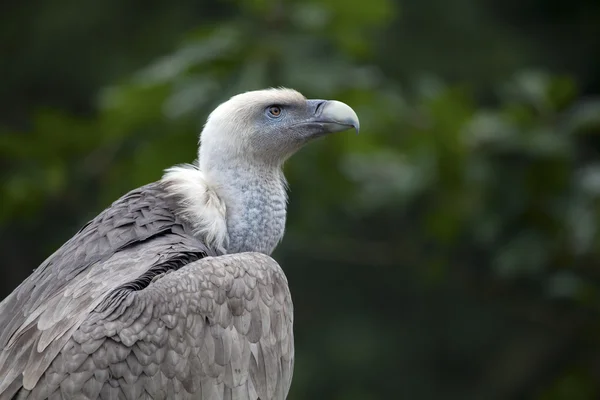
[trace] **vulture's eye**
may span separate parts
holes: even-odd
[[[281,116],[282,112],[282,108],[279,106],[270,106],[267,111],[268,111],[268,115],[273,118],[278,118]]]

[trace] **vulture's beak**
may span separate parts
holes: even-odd
[[[360,127],[358,116],[352,108],[343,102],[332,100],[308,100],[310,108],[314,113],[309,123],[320,125],[325,132],[330,133],[343,131],[354,128],[358,134]]]

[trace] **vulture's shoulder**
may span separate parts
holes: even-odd
[[[53,397],[92,399],[140,399],[285,400],[290,387],[294,360],[293,337],[293,306],[286,278],[281,268],[271,257],[258,253],[240,253],[215,257],[208,257],[189,263],[176,271],[158,277],[142,290],[117,290],[93,311],[71,336],[34,386],[35,371],[25,372],[25,389],[19,394],[29,400],[39,400]]]
[[[126,285],[134,289],[147,285],[153,276],[211,254],[210,250],[190,233],[190,229],[176,215],[174,202],[170,200],[162,183],[156,182],[131,191],[123,196],[85,225],[68,241],[49,257],[16,289],[0,303],[0,396],[13,379],[27,368],[36,368],[35,363],[46,364],[48,355],[56,354],[69,335],[98,304],[115,288]],[[34,352],[47,357],[33,357]]]

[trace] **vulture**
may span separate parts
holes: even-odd
[[[296,91],[282,87],[241,93],[216,107],[202,128],[197,161],[167,169],[159,180],[128,192],[86,224],[0,303],[0,399],[155,399],[274,400],[285,399],[290,387],[294,364],[293,307],[286,276],[271,254],[283,236],[286,220],[287,188],[282,168],[285,161],[305,144],[327,134],[360,127],[358,117],[350,106],[335,100],[309,100]]]

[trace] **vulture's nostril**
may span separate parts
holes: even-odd
[[[322,111],[324,104],[325,106],[326,101],[321,101],[323,102],[318,103],[316,108],[315,111],[315,115],[319,115]]]

